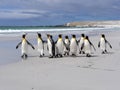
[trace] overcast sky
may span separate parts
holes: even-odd
[[[63,24],[67,22],[77,21],[81,21],[100,20],[120,20],[120,0],[0,0],[0,25],[54,25]]]

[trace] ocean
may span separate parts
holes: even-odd
[[[83,33],[88,34],[92,32],[101,31],[116,30],[120,30],[120,28],[113,28],[115,27],[111,28],[107,28],[93,27],[88,27],[90,28],[86,27],[88,28],[73,27],[59,27],[49,26],[51,27],[47,26],[48,27],[44,26],[0,26],[0,36],[7,36],[5,35],[9,36],[13,36],[13,33],[15,37],[17,34],[17,36],[22,34],[25,33],[37,33],[35,32],[45,33],[46,34],[47,33],[54,34],[54,35],[59,33],[62,34],[63,33],[68,35],[69,34],[78,34],[79,31],[79,34]]]

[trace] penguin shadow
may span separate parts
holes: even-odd
[[[29,56],[25,58],[22,58],[21,56],[22,61],[27,60],[31,58],[34,58],[38,56]]]
[[[97,55],[92,55],[89,57],[100,57]]]
[[[80,57],[76,55],[70,55],[66,57],[72,57],[73,58]]]
[[[108,54],[114,54],[114,52],[105,52],[107,53],[102,53],[103,55]]]
[[[97,55],[90,55],[89,57],[84,54],[84,55],[70,56],[71,57],[84,57],[89,58],[96,57],[100,57]]]
[[[56,59],[65,58],[70,58],[68,57],[73,58],[86,57],[87,58],[98,57],[100,56],[96,55],[91,55],[88,57],[84,54],[79,54],[81,55],[67,55],[60,57],[56,57],[56,56],[51,58],[47,55],[42,56],[36,55],[30,55],[26,58],[22,58],[20,59],[26,60],[30,58],[47,58],[51,59],[56,58]],[[107,54],[114,54],[111,52],[109,53]]]
[[[89,69],[93,66],[91,65],[87,65],[85,66],[78,66],[76,67],[83,68]]]
[[[50,56],[44,55],[45,56],[33,55],[35,56],[31,55],[27,57],[30,58],[38,58],[36,57],[41,58],[48,57]]]
[[[103,71],[117,71],[113,69],[107,69],[103,68],[102,70],[102,68],[98,68],[92,67],[94,65],[88,65],[84,66],[77,66],[77,67],[86,69],[90,69]]]
[[[114,52],[109,52],[106,54],[114,54]]]
[[[39,57],[37,55],[33,55],[35,56],[31,55],[27,57],[30,58]]]
[[[102,68],[104,69],[100,68],[91,67],[90,69],[98,70],[105,71],[117,71],[113,69],[108,69]]]

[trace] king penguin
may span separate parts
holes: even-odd
[[[81,36],[79,40],[78,39],[79,50],[79,54],[85,54],[84,50],[85,49],[81,50],[82,44],[83,44],[85,39],[85,35],[83,34],[81,34]]]
[[[77,52],[78,43],[76,39],[76,35],[73,34],[71,39],[70,42],[70,52],[72,56],[76,56]]]
[[[55,43],[52,36],[53,35],[47,34],[47,48],[49,52],[49,58],[51,58],[55,57]]]
[[[38,37],[37,43],[38,45],[38,52],[40,53],[40,57],[43,57],[44,55],[44,42],[40,33],[37,33]]]
[[[89,38],[90,37],[86,36],[83,44],[81,49],[84,49],[85,51],[86,57],[91,57],[91,45],[93,47],[96,52],[96,50],[94,46],[89,39]]]
[[[21,52],[22,56],[21,57],[25,59],[29,56],[27,55],[28,53],[28,45],[29,45],[34,49],[35,49],[33,45],[29,42],[27,41],[25,37],[26,37],[26,34],[23,34],[22,37],[22,41],[19,43],[18,44],[16,47],[16,50],[21,44]]]
[[[57,50],[57,55],[55,56],[59,57],[63,57],[62,56],[64,52],[65,44],[62,38],[62,35],[60,33],[58,36],[58,40],[56,42],[56,50],[57,48],[56,52]]]
[[[102,51],[102,55],[103,54],[107,53],[106,47],[107,49],[107,43],[111,49],[112,48],[111,44],[107,41],[104,34],[101,34],[101,36],[100,40],[98,44],[98,48],[99,46]]]
[[[70,41],[68,36],[65,36],[65,41],[64,39],[65,46],[64,51],[64,55],[69,55],[70,47]]]

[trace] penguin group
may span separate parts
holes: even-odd
[[[85,54],[87,58],[88,57],[91,57],[92,49],[92,47],[94,51],[96,51],[95,47],[92,43],[87,35],[85,37],[85,34],[81,34],[80,38],[79,39],[79,40],[76,39],[76,35],[74,34],[72,34],[72,38],[70,40],[67,34],[64,38],[63,40],[62,34],[59,34],[57,40],[58,41],[54,41],[53,36],[49,34],[45,35],[47,36],[47,40],[46,41],[42,39],[42,37],[41,33],[37,33],[37,48],[39,55],[39,57],[43,57],[45,55],[44,51],[45,45],[44,46],[45,42],[47,44],[46,46],[48,47],[46,47],[49,54],[49,58],[56,58],[66,56],[76,56],[78,51],[79,51],[79,54]],[[34,49],[36,48],[25,38],[27,34],[23,34],[22,37],[21,43],[20,41],[16,47],[16,50],[21,44],[21,55],[22,53],[21,58],[22,58],[26,59],[28,56],[28,45],[32,47]],[[104,34],[101,34],[100,41],[98,43],[98,48],[100,48],[102,54],[106,54],[107,52],[107,43],[111,49],[112,48],[111,44],[108,42]]]

